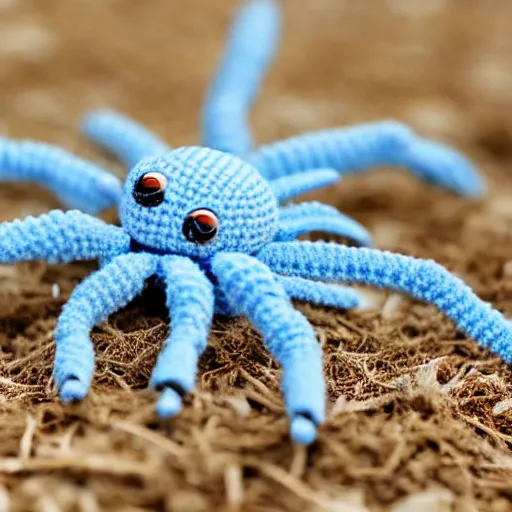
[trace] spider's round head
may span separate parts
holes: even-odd
[[[206,258],[219,251],[231,251],[252,254],[273,238],[277,229],[278,210],[275,198],[267,183],[253,167],[234,156],[218,151],[202,147],[182,147],[161,156],[144,159],[129,172],[120,206],[120,223],[135,242],[149,251],[184,255],[199,259]]]

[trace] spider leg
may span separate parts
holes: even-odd
[[[407,126],[394,121],[384,121],[343,128],[307,133],[284,140],[264,145],[248,156],[248,161],[256,167],[264,177],[270,180],[300,173],[316,168],[329,167],[336,169],[341,174],[360,172],[375,166],[389,165],[403,167],[420,179],[464,196],[474,197],[483,194],[485,190],[485,183],[474,167],[462,154],[443,144],[420,138]]]
[[[371,236],[363,226],[353,219],[343,214],[333,207],[328,205],[317,202],[308,202],[306,203],[293,204],[280,209],[279,225],[279,229],[275,237],[275,241],[291,241],[302,235],[315,231],[320,231],[354,240],[358,244],[364,246],[371,246]]]
[[[82,121],[81,130],[85,136],[120,160],[129,170],[145,157],[160,155],[170,151],[170,147],[162,141],[148,129],[126,116],[111,110],[99,110],[88,113]]]
[[[160,354],[151,378],[151,386],[163,391],[157,407],[159,417],[175,416],[182,408],[182,397],[194,388],[199,355],[205,349],[213,315],[214,303],[213,286],[197,265],[190,259],[177,256],[165,257],[161,270],[166,285],[167,305],[171,319],[171,333]]]
[[[213,258],[212,269],[222,290],[238,314],[244,314],[260,332],[270,352],[278,361],[282,368],[282,387],[285,398],[287,412],[291,422],[290,429],[293,440],[302,444],[309,444],[315,439],[317,425],[323,422],[325,413],[324,380],[322,369],[322,354],[313,329],[304,316],[294,309],[283,287],[273,275],[269,268],[250,256],[237,253],[220,253]]]
[[[95,214],[109,207],[117,204],[122,194],[122,184],[113,174],[60,148],[47,144],[28,140],[16,141],[0,137],[0,179],[6,181],[28,181],[36,183],[53,192],[65,206],[80,209],[88,213]]]
[[[290,298],[310,302],[314,304],[342,309],[350,309],[361,305],[362,299],[358,293],[353,289],[334,284],[329,284],[296,277],[274,276],[279,281]]]
[[[281,204],[300,195],[308,192],[314,190],[331,185],[340,180],[340,175],[336,170],[327,168],[328,169],[317,169],[305,172],[298,175],[286,176],[272,180],[269,184],[274,193],[279,204]]]
[[[126,305],[143,290],[146,280],[157,271],[157,258],[146,253],[131,253],[119,256],[80,283],[74,290],[69,300],[64,306],[55,331],[56,351],[54,367],[54,377],[62,398],[66,403],[83,399],[87,393],[94,373],[94,349],[90,337],[90,332],[94,326],[106,320],[108,316]]]
[[[272,60],[278,41],[280,26],[280,12],[276,0],[249,0],[240,9],[231,27],[226,47],[219,66],[208,92],[202,115],[202,145],[243,156],[252,150],[253,143],[252,136],[248,123],[249,110],[257,95],[262,81]]]
[[[11,222],[0,223],[0,263],[12,263],[23,261],[45,260],[51,263],[64,263],[76,260],[88,260],[93,259],[108,260],[115,256],[129,251],[130,243],[130,237],[119,227],[107,224],[101,220],[78,211],[70,211],[64,212],[56,210],[38,217],[28,217],[23,220],[15,220]]]
[[[258,255],[258,258],[278,274],[322,280],[364,284],[405,292],[413,297],[435,305],[462,330],[484,347],[488,348],[507,362],[512,362],[512,324],[498,311],[489,304],[481,300],[464,282],[440,265],[431,260],[424,260],[373,249],[346,247],[337,244],[302,242],[268,244]]]

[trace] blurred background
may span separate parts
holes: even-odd
[[[501,157],[511,154],[512,98],[512,40],[509,27],[512,5],[498,0],[368,0],[353,2],[346,0],[284,0],[284,32],[281,48],[254,113],[254,122],[260,142],[311,129],[393,117],[413,125],[425,135],[439,137],[475,152],[491,152]],[[0,119],[11,136],[40,138],[73,146],[76,142],[77,123],[81,114],[89,108],[108,105],[132,115],[159,132],[171,145],[197,142],[198,114],[206,87],[217,62],[236,0],[188,0],[184,2],[164,0],[0,0]]]

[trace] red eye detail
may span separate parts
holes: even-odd
[[[200,223],[198,224],[212,225],[212,226],[216,225],[216,219],[211,216],[204,214],[200,214],[195,217],[196,222]]]
[[[186,218],[183,225],[183,232],[188,241],[200,244],[204,244],[214,239],[217,235],[219,227],[219,221],[215,214],[209,210],[205,209],[199,209],[190,213]]]
[[[149,191],[158,190],[160,190],[161,186],[161,185],[159,181],[156,177],[150,176],[144,176],[141,181],[141,188],[144,188]]]
[[[167,179],[163,174],[156,172],[149,172],[140,178],[135,187],[134,194],[134,198],[137,203],[143,206],[148,207],[156,206],[162,203],[164,199],[164,192],[168,183]]]

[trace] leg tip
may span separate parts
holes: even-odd
[[[88,387],[84,383],[77,379],[73,378],[68,380],[64,382],[60,389],[60,396],[63,402],[70,403],[80,401],[84,399],[88,391]]]
[[[477,199],[485,195],[487,187],[484,179],[475,167],[464,155],[453,148],[442,143],[426,139],[419,138],[409,147],[406,157],[406,165],[418,174],[423,180],[459,195],[471,199]]]
[[[302,445],[306,445],[310,444],[316,440],[317,434],[317,427],[313,421],[303,416],[299,415],[292,419],[290,431],[291,437],[295,443]]]
[[[157,413],[160,418],[167,418],[172,417],[177,415],[181,412],[182,408],[182,400],[180,396],[174,389],[170,388],[165,388],[157,404]]]

